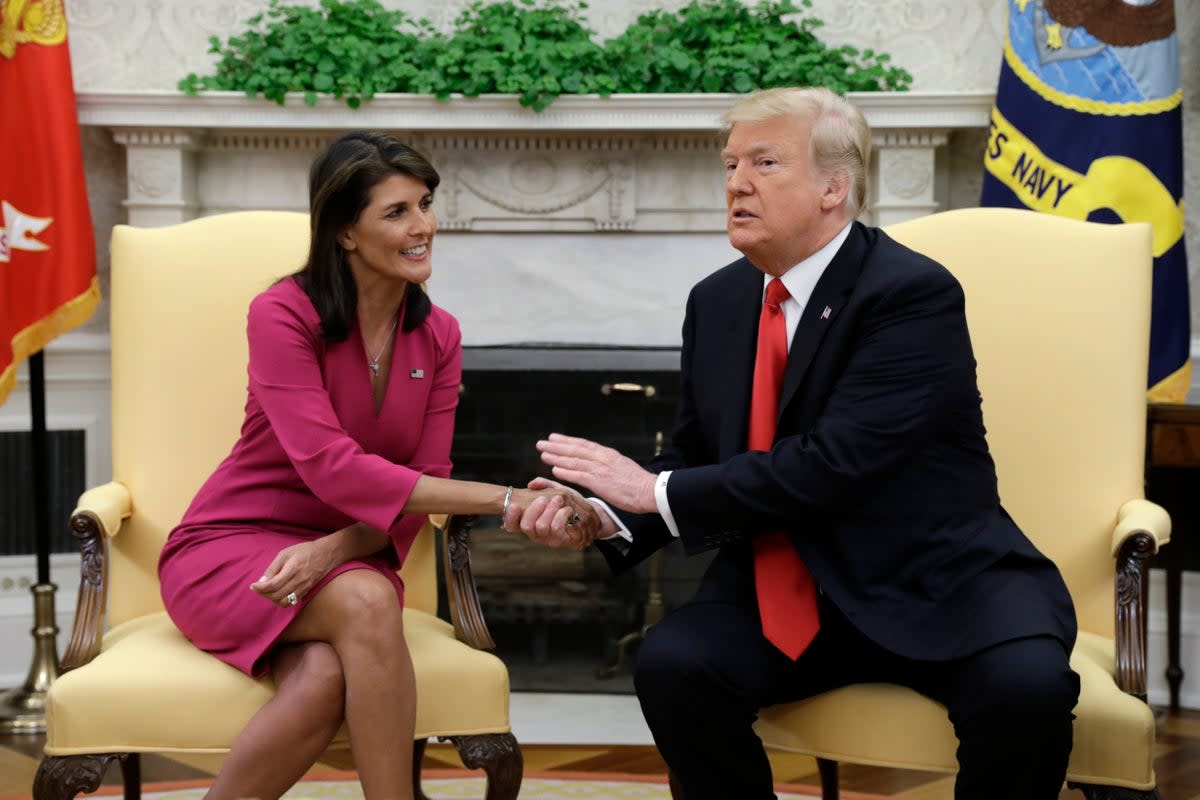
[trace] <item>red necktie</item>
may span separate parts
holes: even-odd
[[[815,581],[785,531],[779,529],[753,538],[756,590],[763,631],[767,639],[790,658],[797,659],[814,637],[819,627]],[[759,323],[749,426],[748,446],[750,450],[769,451],[773,445],[783,377],[787,361],[787,334],[784,314],[780,304],[791,295],[779,278],[773,278],[768,285]]]

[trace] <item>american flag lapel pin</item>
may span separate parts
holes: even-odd
[[[410,369],[410,378],[415,379],[424,379],[424,373],[423,369]]]
[[[830,318],[832,311],[831,307],[825,306],[823,310],[820,315],[820,320],[827,320]]]

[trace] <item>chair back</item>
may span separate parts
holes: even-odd
[[[997,465],[1001,502],[1038,548],[1059,565],[1075,602],[1080,629],[1110,637],[1114,635],[1114,560],[1110,545],[1118,509],[1128,500],[1142,498],[1152,271],[1151,227],[1145,224],[1109,224],[1081,222],[1021,209],[973,208],[944,212],[887,227],[888,235],[944,264],[964,286],[968,322],[976,357],[988,443]]]
[[[221,214],[159,228],[114,227],[111,243],[112,432],[113,479],[127,486],[134,501],[133,513],[111,544],[109,618],[111,626],[162,609],[156,560],[169,532],[178,522],[198,488],[230,450],[240,430],[247,394],[246,316],[250,300],[280,278],[297,270],[306,258],[310,234],[308,214],[294,212],[250,211]],[[436,614],[436,571],[432,530],[426,525],[405,562],[406,605]]]

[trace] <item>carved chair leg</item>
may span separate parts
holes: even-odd
[[[413,766],[413,792],[415,800],[430,800],[423,792],[421,784],[421,772],[424,755],[428,739],[419,739],[414,741],[412,764]]]
[[[91,793],[98,789],[106,771],[113,760],[125,760],[130,754],[91,754],[56,757],[46,755],[40,763],[34,779],[32,800],[70,800],[80,793]]]
[[[487,776],[487,789],[485,800],[516,800],[523,778],[523,757],[518,743],[511,734],[483,734],[476,735],[441,737],[453,743],[464,765],[471,769],[483,769]]]
[[[1068,788],[1077,789],[1089,800],[1160,800],[1160,795],[1157,788],[1149,790],[1139,790],[1117,787],[1091,785],[1068,782]]]
[[[141,768],[140,753],[131,753],[120,761],[124,790],[124,800],[141,800]]]
[[[838,800],[839,796],[838,762],[828,759],[816,758],[821,784],[821,800]]]

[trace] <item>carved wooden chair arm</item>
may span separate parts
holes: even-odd
[[[1115,648],[1117,685],[1124,691],[1145,701],[1147,697],[1147,642],[1148,586],[1150,560],[1160,545],[1169,541],[1170,520],[1165,510],[1150,501],[1133,500],[1121,507],[1113,539],[1113,548],[1116,559],[1115,588],[1116,639]]]
[[[1119,510],[1117,524],[1114,529],[1111,548],[1115,557],[1130,535],[1142,532],[1152,538],[1155,553],[1161,546],[1170,542],[1171,522],[1168,512],[1161,506],[1149,500],[1135,499],[1125,503]]]
[[[120,483],[111,482],[85,492],[80,498],[70,520],[70,530],[79,541],[81,550],[81,573],[75,614],[70,639],[60,665],[60,671],[65,672],[90,662],[100,651],[107,606],[107,569],[108,539],[118,534],[123,520],[131,514],[132,504],[128,489]]]
[[[495,644],[486,625],[470,563],[469,540],[470,529],[478,519],[475,515],[448,515],[441,526],[444,542],[443,554],[449,609],[457,638],[477,649],[494,650]]]

